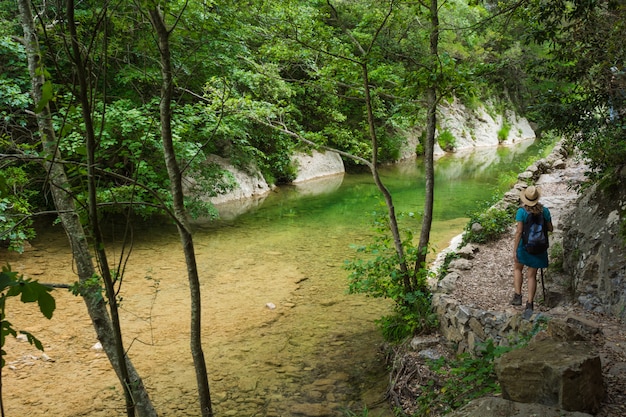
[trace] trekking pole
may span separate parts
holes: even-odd
[[[547,301],[545,288],[544,277],[543,268],[540,269],[541,273],[541,279],[543,294],[543,300],[545,305],[547,305]]]

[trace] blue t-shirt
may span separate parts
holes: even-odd
[[[518,262],[529,267],[536,268],[548,268],[548,255],[547,251],[536,255],[530,254],[525,250],[520,239],[517,249],[517,254]],[[515,221],[524,223],[530,214],[521,206],[517,211]],[[543,215],[546,222],[547,223],[551,222],[551,215],[549,209],[544,206],[543,209]]]

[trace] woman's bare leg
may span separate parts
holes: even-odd
[[[532,303],[534,299],[536,291],[537,283],[536,279],[537,275],[538,268],[528,268],[528,302]]]
[[[516,294],[520,294],[521,296],[523,277],[523,269],[524,265],[518,262],[514,262],[514,290]],[[536,275],[536,271],[535,269],[535,273]]]

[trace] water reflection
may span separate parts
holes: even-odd
[[[224,220],[231,220],[246,213],[250,219],[260,215],[265,218],[274,216],[278,218],[285,216],[285,205],[289,204],[292,214],[305,211],[312,215],[355,218],[378,208],[380,201],[380,195],[369,173],[365,172],[332,176],[306,182],[297,185],[280,187],[263,198],[249,201],[241,201],[219,205],[218,210]],[[443,156],[435,161],[435,171],[436,219],[450,219],[462,217],[479,201],[488,200],[494,192],[499,173],[517,169],[517,165],[531,153],[536,152],[538,146],[531,139],[509,147],[481,148]],[[423,205],[424,183],[425,185],[423,160],[416,160],[384,167],[380,170],[383,181],[393,194],[394,201],[401,211],[419,211]]]

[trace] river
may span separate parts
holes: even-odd
[[[385,209],[369,174],[348,174],[294,186],[280,187],[264,199],[221,207],[222,221],[195,223],[194,241],[202,283],[204,344],[216,416],[343,416],[349,410],[360,415],[366,404],[372,416],[393,416],[382,402],[387,377],[380,348],[383,342],[374,321],[391,310],[389,301],[347,294],[347,271],[343,268],[345,261],[358,256],[351,245],[371,242],[373,213]],[[153,223],[136,230],[120,294],[125,341],[130,356],[141,375],[161,416],[199,416],[188,338],[189,297],[184,262],[177,233],[170,224]],[[81,300],[63,291],[56,290],[57,309],[52,320],[44,320],[34,306],[12,302],[6,315],[16,328],[33,332],[45,345],[45,355],[19,340],[7,339],[7,367],[2,381],[7,415],[108,417],[124,415],[119,386],[102,352],[95,348],[96,340]],[[499,172],[520,171],[518,164],[536,151],[536,144],[527,141],[512,147],[479,150],[439,158],[436,163],[436,187],[432,242],[436,250],[442,250],[467,222],[467,212],[493,195]],[[45,227],[23,255],[0,252],[2,264],[9,261],[14,269],[43,282],[73,282],[71,252],[59,226]],[[402,225],[417,229],[423,202],[423,168],[419,160],[383,168],[381,176],[393,194],[397,211],[419,215],[406,217]],[[119,240],[122,226],[109,228],[111,259],[124,259]]]

